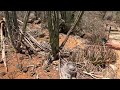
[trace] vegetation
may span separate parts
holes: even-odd
[[[10,73],[9,69],[9,63],[13,64],[11,57],[12,56],[16,56],[15,60],[17,60],[16,64],[16,68],[25,73],[29,72],[31,73],[28,68],[32,67],[37,71],[34,71],[33,69],[31,79],[36,74],[35,78],[40,78],[38,73],[40,68],[46,66],[50,66],[48,67],[55,66],[56,68],[57,65],[58,70],[53,70],[54,71],[52,72],[57,71],[57,78],[65,78],[69,79],[78,78],[77,76],[77,72],[81,72],[82,71],[76,70],[78,69],[82,70],[83,73],[84,71],[79,67],[83,65],[82,64],[88,65],[82,68],[88,67],[89,67],[90,70],[89,71],[93,70],[92,66],[93,67],[98,68],[96,69],[97,72],[101,71],[97,69],[104,69],[114,62],[115,63],[116,63],[117,57],[116,51],[106,46],[105,43],[110,40],[112,39],[110,37],[116,35],[113,33],[117,33],[119,39],[119,36],[119,23],[119,12],[117,11],[2,11],[4,12],[0,12],[0,16],[1,36],[1,59],[0,63],[5,65],[4,66],[9,70],[6,69],[6,74]],[[26,64],[22,65],[22,64],[26,59],[23,58],[28,57],[28,60],[31,59],[31,61],[26,61],[28,62]],[[39,64],[34,65],[33,66],[31,62],[36,62],[38,60],[39,60]],[[90,68],[88,63],[86,64],[86,61],[90,63],[91,67]],[[38,58],[39,57],[40,58],[35,61],[34,60],[34,58]],[[54,64],[54,62],[57,62],[56,66]],[[15,51],[9,51],[12,50],[15,49]],[[52,70],[47,70],[46,69],[47,72]],[[15,79],[15,76],[11,77]],[[22,56],[22,58],[17,57]],[[20,59],[21,59],[25,59],[21,61]],[[43,70],[44,73],[44,71],[42,68],[41,71]],[[47,63],[45,62],[48,61]]]

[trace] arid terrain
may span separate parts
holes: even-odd
[[[109,40],[116,40],[120,43],[120,27],[119,22],[114,21],[110,20],[101,20],[100,13],[96,12],[92,13],[93,12],[86,12],[83,16],[84,19],[81,20],[82,24],[78,24],[74,30],[73,28],[73,30],[64,46],[62,50],[66,52],[67,52],[67,54],[62,56],[62,59],[65,60],[70,61],[75,63],[77,70],[77,74],[76,79],[120,79],[120,50],[117,50],[111,49],[106,46],[97,43],[93,44],[95,39],[96,40],[100,41],[101,38],[100,35],[106,34],[107,36],[110,26],[112,31],[111,31],[109,35]],[[8,38],[5,38],[5,50],[7,69],[7,73],[5,68],[4,63],[1,59],[0,62],[0,79],[60,79],[60,71],[61,67],[59,67],[60,63],[60,59],[53,61],[49,68],[50,69],[45,68],[48,58],[50,52],[48,51],[43,50],[37,51],[39,53],[35,54],[32,54],[31,56],[25,53],[26,54],[21,54],[16,52]],[[34,23],[28,23],[27,28],[29,28],[29,31],[25,31],[30,33],[40,44],[43,43],[47,49],[50,47],[50,38],[48,28],[48,26],[41,26],[44,25],[43,22],[38,24]],[[67,35],[63,32],[59,32],[59,47],[65,39]],[[83,39],[80,34],[78,32],[87,34],[86,35]],[[2,47],[1,49],[0,58],[2,57]],[[103,57],[107,57],[101,59],[100,55],[103,55]],[[90,61],[91,57],[93,60],[95,57],[95,61]],[[112,63],[111,58],[114,59]],[[115,58],[113,54],[117,55],[116,56]],[[110,52],[106,55],[104,55],[108,52]],[[99,61],[99,57],[100,59],[102,61]],[[102,30],[106,30],[107,31],[102,31]],[[93,43],[91,45],[90,41],[91,42]],[[94,37],[91,39],[89,38]],[[64,52],[61,53],[64,54]],[[98,60],[99,62],[96,61]]]

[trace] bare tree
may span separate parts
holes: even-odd
[[[59,12],[57,11],[48,11],[48,26],[50,38],[50,42],[52,50],[52,54],[54,58],[55,60],[56,58],[56,54],[58,53],[59,49],[59,31],[58,26],[59,28]]]
[[[6,25],[8,29],[7,28],[8,32],[8,33],[10,37],[10,39],[14,48],[15,48],[18,52],[21,45],[20,42],[21,35],[20,34],[18,25],[17,20],[16,12],[14,11],[5,11],[4,13],[5,15]]]
[[[79,21],[79,19],[80,21],[84,13],[84,11],[80,12],[79,10],[77,17],[76,15],[76,18],[73,25],[71,27],[67,34],[66,38],[65,39],[60,46],[60,50],[63,48],[68,39],[70,34],[72,31],[72,29],[73,31],[75,27]]]

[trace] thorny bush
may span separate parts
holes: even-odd
[[[99,67],[104,68],[111,63],[114,63],[116,60],[117,56],[114,50],[111,49],[107,47],[95,45],[90,45],[92,46],[86,46],[86,48],[84,49],[78,49],[74,50],[69,60],[70,60],[77,63],[86,61],[87,60],[91,61],[92,64]]]

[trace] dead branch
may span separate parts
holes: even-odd
[[[32,42],[39,48],[41,49],[39,50],[42,50],[46,51],[46,49],[42,47],[36,39],[31,35],[27,32],[26,33],[29,37]],[[49,47],[48,50],[50,50]]]
[[[98,76],[94,74],[92,73],[94,72],[87,73],[89,72],[83,71],[83,73],[88,75],[92,77],[94,79],[109,79],[111,78],[107,78],[102,76]]]
[[[68,32],[66,37],[64,41],[62,43],[59,48],[61,50],[63,48],[69,37],[69,36],[73,29],[75,29],[75,27],[77,24],[79,20],[81,20],[82,17],[84,13],[84,11],[80,12],[79,10],[78,15],[77,17],[76,17],[74,22],[72,26]]]
[[[24,37],[24,39],[28,45],[25,45],[29,47],[35,52],[36,50],[34,46],[31,41],[27,38]]]
[[[44,48],[42,44],[39,44],[39,43],[32,35],[31,36],[29,32],[25,32],[26,35],[24,35],[25,39],[26,37],[30,37],[29,38],[40,50],[49,51],[50,51],[50,48],[45,47]],[[24,24],[21,20],[17,19],[21,24]],[[26,28],[30,31],[32,30],[28,27]],[[20,29],[21,34],[23,34],[22,30]]]
[[[85,71],[83,71],[83,73],[88,75],[92,77],[94,79],[99,79],[101,78],[97,78],[93,73],[89,73]]]

